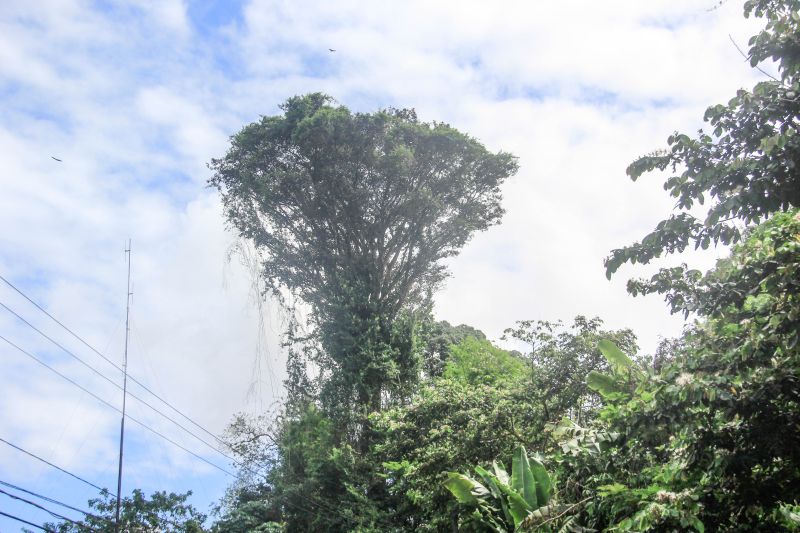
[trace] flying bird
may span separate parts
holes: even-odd
[[[332,52],[336,52],[336,49],[333,49],[329,48],[328,51],[334,53]]]
[[[52,159],[58,162],[62,162],[62,160],[58,158],[54,157],[56,156],[51,156]]]

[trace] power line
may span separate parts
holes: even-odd
[[[59,519],[89,530],[92,531],[98,531],[97,529],[87,526],[53,511],[35,502],[28,500],[17,495],[12,494],[0,488],[0,494],[6,495],[6,496],[42,510],[49,514],[55,518]]]
[[[101,403],[119,413],[123,413],[120,409],[109,403],[77,382],[66,376],[34,355],[0,335],[0,340],[4,341],[63,379],[64,379]],[[128,420],[135,422],[145,429],[157,435],[168,442],[207,464],[228,475],[236,479],[241,479],[239,476],[199,455],[179,444],[170,438],[131,416],[126,414]],[[331,507],[326,503],[311,498],[299,492],[298,496],[323,511],[336,514],[355,523],[358,522],[354,519],[340,514],[337,509]],[[283,500],[287,505],[292,506],[304,512],[310,512],[296,503]],[[258,473],[239,462],[232,459],[235,464],[254,474]]]
[[[60,326],[76,339],[99,356],[118,371],[123,372],[122,368],[94,347],[37,303],[4,277],[0,274],[0,279],[29,302]],[[221,445],[225,446],[225,443],[217,436],[185,414],[166,400],[157,394],[144,384],[133,376],[129,375],[129,378],[143,389],[195,426],[218,441]]]
[[[109,383],[119,389],[124,390],[121,386],[89,364],[0,301],[1,306],[33,330]],[[119,371],[125,371],[100,352],[29,297],[4,277],[0,274],[0,279],[33,305],[86,346]],[[252,471],[187,428],[146,401],[132,393],[127,393],[133,398],[137,400],[216,452],[235,464],[248,470]],[[183,413],[132,376],[128,375],[130,379],[181,416],[212,437],[223,446],[228,445],[221,439]],[[120,410],[57,371],[36,357],[0,335],[0,338],[15,348],[33,359],[110,407],[120,413]],[[193,455],[197,455],[164,436],[159,434],[165,439]],[[156,433],[153,429],[128,416],[131,420]],[[202,458],[201,459],[217,468],[221,468]],[[226,470],[222,469],[227,474],[237,477]]]
[[[89,512],[54,499],[23,488],[7,482],[0,480],[0,484],[8,487],[28,494],[41,499],[83,514],[99,521],[111,522],[110,519],[101,517]],[[40,507],[34,503],[10,494],[0,489],[0,492],[14,498],[38,507]],[[302,499],[306,499],[311,503],[316,505],[324,511],[331,512],[330,508],[325,508],[320,504],[301,495]],[[311,512],[307,509],[299,506],[295,503],[289,503],[300,510],[306,512]],[[75,522],[65,517],[53,514],[58,518],[66,520],[75,523]],[[35,524],[27,523],[35,527],[40,527]],[[43,508],[45,511],[50,512],[49,510]]]
[[[0,340],[4,341],[19,351],[51,371],[80,389],[108,407],[121,414],[121,410],[65,375],[60,372],[37,357],[4,337],[0,334]],[[126,414],[126,418],[136,423],[151,432],[184,451],[217,469],[233,477],[238,476],[195,453],[154,429],[142,422]]]
[[[52,463],[0,437],[0,442],[2,442],[13,448],[34,458],[41,462],[66,474],[102,492],[105,492],[115,497],[116,497],[116,494],[112,494],[108,489],[103,488],[89,481]]]
[[[0,335],[0,339],[67,381],[106,406],[121,414],[121,410],[95,394],[24,349]],[[193,452],[140,421],[126,414],[127,418],[189,454],[228,475],[236,479],[241,479],[241,477]],[[299,497],[323,511],[336,514],[354,523],[359,523],[356,519],[343,515],[336,509],[321,500],[317,500],[298,492]],[[99,487],[76,476],[0,438],[4,442],[76,478],[97,488]],[[239,462],[232,459],[234,464],[258,476],[258,473]],[[304,512],[311,512],[307,509],[293,502],[284,501],[289,505],[294,507]]]
[[[87,368],[107,382],[118,389],[124,392],[125,387],[120,385],[111,379],[46,334],[2,302],[0,302],[0,306],[13,315],[22,322]],[[132,393],[126,393],[131,397],[141,403],[166,419],[211,449],[231,460],[231,458],[222,452],[215,446],[185,427],[168,415],[164,413],[145,400]],[[224,445],[223,441],[212,434],[212,436]],[[206,430],[206,433],[211,433]]]
[[[0,480],[0,484],[10,488],[30,495],[80,513],[98,520],[105,520],[105,519],[91,513],[54,499],[23,488],[7,482]]]
[[[93,372],[118,389],[124,391],[125,388],[106,376],[69,350],[36,327],[0,301],[0,306],[5,309],[42,336]],[[146,401],[132,393],[127,394],[163,417],[170,422],[228,460],[238,465],[236,460],[219,449]],[[0,336],[0,338],[10,344],[17,349],[58,374],[83,390],[117,411],[121,411],[95,395],[43,362],[38,358],[21,348],[4,337]],[[165,439],[192,454],[197,455],[162,435],[158,434]],[[205,430],[221,443],[225,445],[224,441]],[[131,417],[127,417],[141,425],[144,425]],[[146,427],[150,430],[156,432],[152,428]]]
[[[0,274],[0,279],[8,285],[29,302],[87,347],[120,372],[125,372],[120,367],[39,305],[4,277]],[[119,409],[45,363],[35,356],[21,348],[4,337],[0,338],[21,352],[25,354],[107,406],[121,414]],[[223,440],[195,421],[132,376],[128,376],[131,380],[185,419],[216,440],[223,446],[227,446]],[[0,305],[37,332],[107,381],[121,389],[118,384],[81,359],[2,303]],[[135,418],[125,415],[129,419],[198,459],[234,478],[239,479],[237,475],[211,462],[186,448]],[[130,393],[131,396],[162,416],[237,465],[252,473],[254,471],[211,445],[145,401]],[[302,494],[297,494],[303,499],[324,511],[331,512],[338,515],[357,523],[355,519],[341,515],[337,510],[320,501],[316,501]],[[299,508],[307,513],[307,509]],[[290,504],[298,508],[297,504]]]
[[[48,528],[42,526],[23,519],[14,515],[9,514],[2,511],[0,511],[0,515],[7,517],[30,526],[49,533],[57,533],[57,532]]]
[[[98,396],[81,385],[52,367],[37,357],[4,337],[0,334],[0,340],[4,341],[19,351],[91,396],[103,404],[121,414],[120,409]],[[228,475],[236,479],[241,479],[240,477],[226,469],[215,464],[181,445],[140,421],[126,414],[127,418],[189,454]],[[335,508],[328,506],[328,504],[311,498],[299,492],[298,496],[320,509],[327,512],[337,514],[353,522],[358,522],[354,519],[340,514]],[[236,460],[231,460],[237,465],[253,474],[259,474]],[[307,513],[309,510],[301,507],[294,503],[285,502]]]
[[[19,320],[66,353],[75,359],[85,367],[97,375],[115,386],[120,387],[118,384],[98,370],[73,353],[34,325],[2,302],[0,302],[0,306],[13,315]]]

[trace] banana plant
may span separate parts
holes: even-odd
[[[523,446],[518,446],[513,453],[511,476],[495,461],[491,464],[491,471],[478,466],[474,469],[481,481],[457,472],[447,472],[448,479],[444,481],[444,485],[456,498],[459,502],[474,508],[473,517],[494,531],[501,532],[519,531],[525,529],[552,514],[554,510],[552,499],[553,489],[549,475],[541,462],[535,458],[529,458]]]
[[[604,339],[598,343],[598,348],[610,365],[612,373],[608,374],[592,371],[586,377],[588,387],[608,399],[621,396],[629,392],[630,383],[633,378],[643,378],[643,373],[639,367],[612,342]]]

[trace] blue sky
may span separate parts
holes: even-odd
[[[449,266],[453,275],[435,300],[439,318],[478,327],[495,339],[518,319],[569,319],[577,314],[602,316],[610,327],[632,327],[640,336],[643,351],[652,351],[659,337],[675,335],[683,324],[657,299],[630,299],[624,291],[625,278],[648,270],[628,269],[606,282],[601,262],[610,250],[639,238],[671,209],[657,175],[632,185],[623,172],[632,158],[662,146],[673,130],[700,128],[703,109],[758,81],[729,40],[729,35],[743,46],[758,24],[743,19],[738,3],[689,0],[582,2],[407,2],[250,0],[244,2],[11,0],[0,5],[0,262],[0,272],[111,359],[120,362],[124,338],[125,242],[133,240],[133,279],[131,373],[215,433],[221,432],[236,412],[262,413],[280,394],[284,357],[279,347],[282,313],[270,302],[259,302],[252,258],[235,252],[249,247],[225,229],[216,193],[206,187],[208,160],[223,155],[229,136],[294,94],[323,90],[351,108],[415,107],[422,119],[448,122],[488,145],[519,155],[521,171],[504,186],[506,214],[503,224],[477,236]],[[118,415],[8,347],[0,345],[0,436],[101,485],[115,486]],[[124,489],[194,491],[193,503],[203,510],[221,497],[230,479],[189,455],[129,423]],[[84,507],[92,491],[0,444],[0,479]],[[112,402],[119,402],[118,392],[0,308],[0,333]],[[0,282],[0,300],[114,379],[116,371]],[[226,467],[225,460],[134,401],[131,413],[197,453]],[[0,495],[0,508],[41,523],[43,516]],[[685,257],[696,265],[709,267],[718,251]],[[2,531],[19,529],[0,519]]]

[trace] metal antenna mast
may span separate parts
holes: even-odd
[[[123,366],[122,365],[124,378],[123,385],[123,399],[120,436],[119,457],[116,510],[115,527],[116,533],[120,533],[120,517],[122,472],[123,462],[123,452],[127,386],[127,366],[128,350],[129,332],[130,298],[132,294],[130,290],[131,260],[131,240],[129,239],[128,245],[126,251],[128,262],[126,308],[126,327],[124,351]]]

